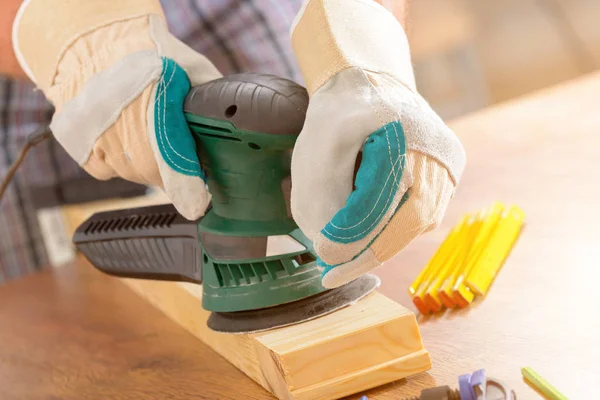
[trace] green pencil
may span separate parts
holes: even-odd
[[[524,367],[521,371],[524,378],[528,383],[539,391],[550,400],[568,400],[567,397],[562,394],[548,382],[538,374],[534,370],[529,367]]]

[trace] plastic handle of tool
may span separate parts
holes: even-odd
[[[224,77],[192,88],[186,97],[183,110],[197,145],[197,151],[212,196],[211,208],[201,220],[193,222],[187,221],[170,205],[122,210],[95,214],[78,228],[74,236],[75,247],[98,269],[110,275],[133,278],[160,280],[202,282],[203,267],[211,267],[211,255],[223,260],[255,259],[265,257],[267,236],[288,234],[298,228],[289,212],[291,152],[296,139],[302,128],[308,104],[308,96],[305,88],[290,80],[267,74],[244,73]],[[218,276],[216,272],[205,274],[206,280]]]
[[[202,251],[198,242],[197,223],[186,219],[180,215],[172,205],[161,205],[96,213],[77,228],[73,238],[74,245],[88,260],[96,268],[109,275],[132,278],[202,283]]]

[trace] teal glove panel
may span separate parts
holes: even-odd
[[[355,189],[348,198],[346,205],[338,211],[322,231],[323,235],[333,242],[344,243],[350,243],[364,238],[377,226],[393,203],[394,198],[399,188],[406,161],[406,146],[402,124],[398,121],[393,121],[383,126],[368,137],[363,149],[363,158],[355,182]]]
[[[183,113],[183,103],[190,89],[190,82],[186,73],[174,60],[162,56],[163,68],[157,87],[156,98],[154,106],[154,123],[157,145],[166,164],[176,171],[182,174],[200,177],[205,180],[205,175],[201,168],[196,151],[196,145]]]

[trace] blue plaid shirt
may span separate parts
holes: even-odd
[[[161,0],[172,33],[194,49],[208,57],[224,75],[247,71],[270,73],[302,82],[290,44],[289,31],[291,24],[301,5],[302,0]],[[68,180],[86,175],[56,142],[46,142],[31,151],[0,203],[0,284],[43,268],[49,263],[29,188]],[[25,142],[27,135],[32,132],[41,124],[49,124],[53,110],[42,94],[30,83],[12,80],[0,76],[0,176],[4,176]]]

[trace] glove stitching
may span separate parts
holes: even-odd
[[[163,150],[164,153],[171,162],[178,168],[183,171],[184,171],[196,174],[198,173],[198,171],[189,169],[183,167],[178,163],[173,160],[167,151],[165,151],[166,148],[163,141],[163,131],[166,138],[166,123],[161,120],[159,111],[157,121],[159,128],[158,136],[160,140],[159,144]],[[157,97],[158,102],[157,105],[158,107],[163,109],[164,116],[163,119],[166,120],[166,105],[162,105],[162,100],[164,96],[164,101],[166,104],[166,87],[161,92],[160,89],[161,85],[164,85],[165,81],[164,76],[164,69],[159,84],[159,92],[163,94]],[[175,72],[174,68],[172,76],[173,76]],[[169,84],[171,81],[169,79]]]
[[[369,100],[369,104],[386,131],[386,139],[388,146],[388,153],[391,167],[391,171],[383,187],[381,190],[377,200],[367,215],[360,221],[354,225],[349,227],[340,227],[336,225],[331,220],[329,224],[333,227],[340,230],[349,230],[361,225],[372,213],[379,202],[382,194],[386,187],[389,180],[389,176],[393,173],[394,177],[394,181],[397,190],[400,186],[400,182],[395,169],[396,164],[405,157],[405,154],[401,155],[395,163],[393,162],[391,152],[391,145],[389,141],[389,132],[388,128],[389,124],[386,124],[377,110]],[[376,224],[379,222],[379,218],[387,211],[387,207],[393,197],[393,191],[390,192],[385,206],[372,224],[367,229],[356,235],[348,237],[337,236],[331,233],[327,228],[327,226],[324,228],[325,232],[333,237],[340,239],[349,239],[360,236],[372,228]],[[400,145],[399,136],[395,124],[394,125],[394,129],[397,140],[397,144],[398,154],[400,151]],[[387,112],[388,116],[392,119],[392,115],[383,103],[381,96],[378,96],[383,109]],[[378,95],[377,91],[369,80],[365,73],[361,70],[367,81],[370,88],[374,90]],[[355,77],[355,83],[357,84],[357,88],[360,88],[360,83],[357,77]],[[391,122],[399,122],[397,119]]]
[[[164,70],[162,75],[161,73],[161,78],[159,84],[160,88],[158,90],[154,104],[155,103],[156,105],[165,93],[166,96],[166,91],[169,86],[170,85],[175,74],[175,70],[174,68],[168,82],[164,85],[165,81],[164,76]]]
[[[384,128],[386,132],[386,138],[388,146],[388,153],[391,166],[395,176],[395,172],[393,168],[394,164],[392,159],[391,150],[391,146],[389,140],[389,136],[388,127],[379,113],[370,100],[369,99],[368,103],[371,108],[381,124]],[[348,230],[356,227],[364,223],[367,218],[371,215],[379,201],[384,190],[387,185],[387,179],[386,182],[381,190],[377,200],[367,215],[360,221],[354,225],[349,227],[340,227],[334,224],[333,221],[330,221],[331,226],[337,229],[344,230]],[[358,77],[352,74],[356,87],[359,92],[361,86]],[[337,237],[330,233],[325,226],[325,231],[332,236]],[[368,77],[365,76],[363,71],[363,73],[368,83]],[[386,202],[386,207],[389,200],[389,196]],[[390,194],[391,197],[391,191]]]
[[[189,159],[186,157],[178,153],[176,149],[174,148],[170,142],[169,136],[166,133],[166,95],[167,89],[171,83],[173,78],[175,74],[176,69],[174,68],[171,76],[165,87],[164,92],[163,90],[163,95],[165,99],[165,106],[163,110],[165,114],[165,119],[164,117],[165,125],[165,136],[167,143],[171,149],[172,149],[175,154],[184,160],[189,162],[195,165],[200,165],[199,162]]]
[[[318,258],[317,261],[317,266],[319,263],[323,264],[322,266],[334,268],[343,265],[347,265],[351,262],[357,259],[364,253],[369,250],[373,252],[370,248],[372,244],[374,244],[381,234],[381,232],[375,236],[367,245],[348,261],[341,262],[337,264],[329,264],[325,263],[322,259]],[[398,211],[402,206],[407,199],[408,201],[408,194],[406,191],[392,217],[386,224],[386,228]],[[380,261],[376,258],[375,259],[381,266],[384,262]]]
[[[375,209],[380,200],[383,193],[386,187],[390,177],[393,173],[394,168],[400,159],[400,156],[396,162],[392,164],[392,170],[388,175],[388,177],[385,182],[374,205],[367,215],[360,221],[354,225],[349,227],[340,227],[331,222],[330,223],[334,228],[342,230],[348,230],[356,227],[364,223],[366,219],[370,216]],[[386,132],[386,137],[388,137],[389,133],[387,124],[384,128]],[[390,197],[393,197],[391,191],[386,202],[386,207],[389,202]],[[385,206],[382,211],[383,213],[385,210]],[[330,233],[329,230],[325,232]],[[378,217],[382,214],[380,213]]]
[[[387,125],[381,115],[369,99],[368,103],[376,115],[380,122],[382,126]],[[369,79],[366,73],[361,68],[361,72],[366,81],[369,88],[377,92],[372,84]],[[388,153],[391,166],[393,163],[391,152],[391,147],[387,133],[386,138],[388,145]],[[358,77],[354,75],[354,80],[358,89],[360,89],[360,83]],[[394,170],[394,181],[397,182],[398,180],[396,174]],[[383,105],[381,98],[379,98],[381,104]],[[388,116],[392,117],[391,116],[388,112]]]
[[[373,226],[380,222],[379,219],[387,210],[387,206],[394,197],[391,190],[384,207],[375,220],[371,224],[371,225],[361,232],[355,235],[351,236],[339,236],[332,234],[325,226],[324,231],[332,237],[339,239],[351,239],[362,235],[366,232],[370,230]],[[401,155],[395,163],[391,167],[392,171],[389,173],[387,178],[380,192],[379,196],[372,209],[369,213],[361,222],[357,223],[354,227],[358,226],[365,221],[368,216],[372,213],[381,198],[381,196],[387,185],[394,171],[394,169],[399,162],[404,159],[405,155]],[[337,229],[343,230],[347,230],[351,228],[341,228],[336,226],[331,222],[329,223]],[[384,128],[386,132],[386,136],[390,134],[386,124]]]
[[[387,207],[390,202],[395,197],[390,193],[385,206],[372,224],[367,228],[361,232],[355,235],[351,236],[338,236],[333,234],[327,230],[327,227],[324,228],[324,231],[332,237],[339,239],[351,239],[362,235],[366,232],[372,229],[373,226],[380,222],[378,218],[387,211]],[[382,190],[387,186],[387,183],[392,175],[392,173],[390,172]],[[402,158],[400,156],[394,165],[395,166]],[[344,228],[336,228],[343,230]]]
[[[399,122],[401,124],[402,122],[400,121],[399,114],[395,120],[390,110],[385,105],[381,96],[375,87],[371,84],[374,90],[378,93],[378,97],[382,108],[384,109],[390,120]],[[395,123],[393,126],[396,137],[398,149],[399,149],[399,145],[400,141],[397,129]],[[396,184],[397,182],[397,189],[400,185],[400,181],[395,173],[394,178],[394,180]],[[404,169],[404,165],[403,164],[402,169]],[[389,139],[388,141],[388,147],[389,145]],[[391,154],[390,157],[391,159]]]

